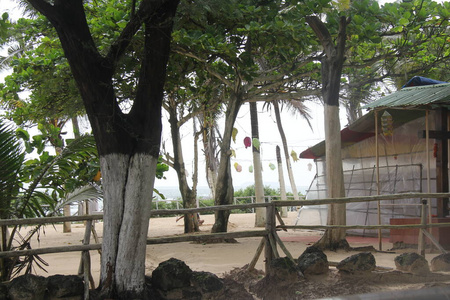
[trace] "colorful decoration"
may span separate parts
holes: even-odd
[[[236,162],[235,161],[234,166],[237,172],[241,172],[242,170],[242,166],[240,165]]]
[[[245,136],[244,141],[245,148],[247,148],[251,146],[251,139],[250,137],[246,137]]]
[[[231,155],[229,156],[236,158],[236,153],[234,149],[231,149]]]
[[[295,162],[299,160],[297,154],[293,149],[290,154],[294,162]]]
[[[259,139],[255,138],[253,138],[252,141],[254,147],[258,150],[259,150],[260,144],[260,143]]]
[[[93,181],[97,182],[100,181],[101,177],[101,171],[99,170],[95,176],[94,175]]]
[[[253,165],[250,165],[249,168],[249,172],[252,173],[253,173]]]
[[[381,117],[382,133],[385,137],[389,137],[393,136],[393,129],[394,131],[393,124],[393,120],[392,115],[385,111],[382,115]]]
[[[271,164],[270,162],[269,167],[271,170],[275,170],[276,167],[275,166],[272,162]]]
[[[232,138],[234,143],[236,143],[236,137],[238,132],[237,128],[233,128],[232,133]]]

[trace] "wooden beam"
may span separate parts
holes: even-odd
[[[441,192],[445,193],[449,192],[449,186],[448,163],[448,139],[438,139],[434,142],[436,142],[437,147],[436,158],[436,192]],[[448,112],[446,108],[441,108],[437,111],[436,118],[436,129],[446,132],[448,131]],[[446,217],[449,213],[448,204],[448,198],[441,197],[437,199],[437,217],[442,218]]]

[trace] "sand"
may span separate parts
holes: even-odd
[[[237,243],[223,244],[197,244],[188,242],[171,244],[151,245],[147,246],[146,271],[148,275],[162,262],[173,257],[184,261],[193,271],[208,271],[221,276],[236,268],[240,268],[249,263],[252,259],[260,242],[261,238],[241,238]],[[38,240],[34,239],[31,243],[32,248],[41,248],[68,245],[76,245],[82,243],[85,228],[82,223],[73,223],[71,233],[63,233],[62,225],[48,225],[42,230]],[[45,276],[57,274],[77,274],[81,255],[80,251],[56,254],[45,254],[40,256],[50,265],[46,267],[47,273],[37,268],[36,273]],[[290,230],[288,232],[280,231],[279,235],[294,258],[298,257],[309,246],[319,239],[322,231]],[[168,217],[164,218],[151,218],[150,223],[148,237],[157,237],[183,234],[184,225],[182,220],[176,222],[176,217]],[[241,231],[262,229],[254,227],[255,214],[231,214],[229,221],[229,231]],[[395,269],[394,258],[405,251],[414,251],[410,250],[399,250],[386,253],[375,252],[374,255],[378,266]],[[347,237],[351,247],[372,246],[378,249],[378,238],[371,238]],[[91,251],[92,271],[94,279],[98,283],[100,271],[100,254],[96,251]],[[329,261],[337,262],[357,252],[336,251],[338,252],[326,251]],[[201,215],[205,222],[200,228],[202,232],[209,232],[214,222],[214,215]],[[288,217],[283,220],[288,225],[294,225],[297,216],[297,212],[289,212]],[[94,225],[98,236],[102,238],[102,223],[98,222]],[[383,242],[383,250],[391,249],[393,245],[384,237]],[[262,256],[256,265],[257,269],[265,270]],[[433,253],[425,255],[428,261],[440,253]],[[31,228],[23,228],[20,232],[24,233]],[[91,243],[95,243],[92,237]],[[280,249],[280,255],[284,256]]]

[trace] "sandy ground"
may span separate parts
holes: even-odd
[[[146,270],[148,275],[162,262],[173,257],[185,261],[189,267],[195,271],[209,271],[220,276],[236,268],[240,268],[249,263],[252,259],[260,242],[261,238],[238,238],[238,243],[230,244],[197,244],[188,242],[171,244],[151,245],[147,246]],[[38,240],[33,240],[31,244],[32,248],[39,248],[81,244],[85,229],[82,223],[73,223],[71,233],[63,233],[61,225],[48,225],[42,230]],[[47,254],[40,256],[50,265],[46,267],[47,273],[37,268],[36,273],[45,276],[57,274],[77,274],[81,255],[79,251],[57,254]],[[294,258],[300,256],[306,248],[319,239],[322,233],[321,231],[290,230],[286,232],[280,231],[279,235]],[[148,237],[157,237],[183,234],[183,220],[176,222],[176,217],[167,217],[165,218],[151,218],[150,223]],[[254,227],[255,214],[231,214],[229,222],[229,231],[242,231],[260,229]],[[395,269],[394,258],[407,250],[398,250],[392,253],[373,253],[379,266]],[[365,238],[347,237],[351,247],[371,246],[378,248],[378,238]],[[98,283],[100,264],[100,254],[96,251],[91,251],[92,269],[94,280]],[[336,251],[338,252],[327,251],[328,261],[337,262],[357,252]],[[201,227],[202,232],[209,232],[214,222],[214,215],[203,215],[204,223]],[[297,216],[297,212],[289,212],[288,217],[283,220],[288,225],[294,225]],[[102,236],[102,223],[96,223],[95,228],[100,240]],[[383,242],[383,250],[391,249],[392,245],[384,237]],[[264,264],[262,256],[255,267],[264,271]],[[425,255],[428,261],[440,253],[433,253]],[[21,233],[25,232],[31,228],[23,228]],[[284,255],[279,248],[280,255]],[[91,243],[95,243],[92,237]]]

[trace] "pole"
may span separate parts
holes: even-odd
[[[380,195],[381,191],[380,187],[380,183],[379,162],[379,146],[378,142],[379,138],[378,135],[379,131],[378,116],[378,111],[376,110],[374,111],[375,123],[375,137],[376,159],[376,171],[377,191],[377,195]],[[381,225],[381,203],[378,199],[377,204],[378,225]],[[382,242],[381,229],[378,229],[378,236],[379,250],[382,251]]]

